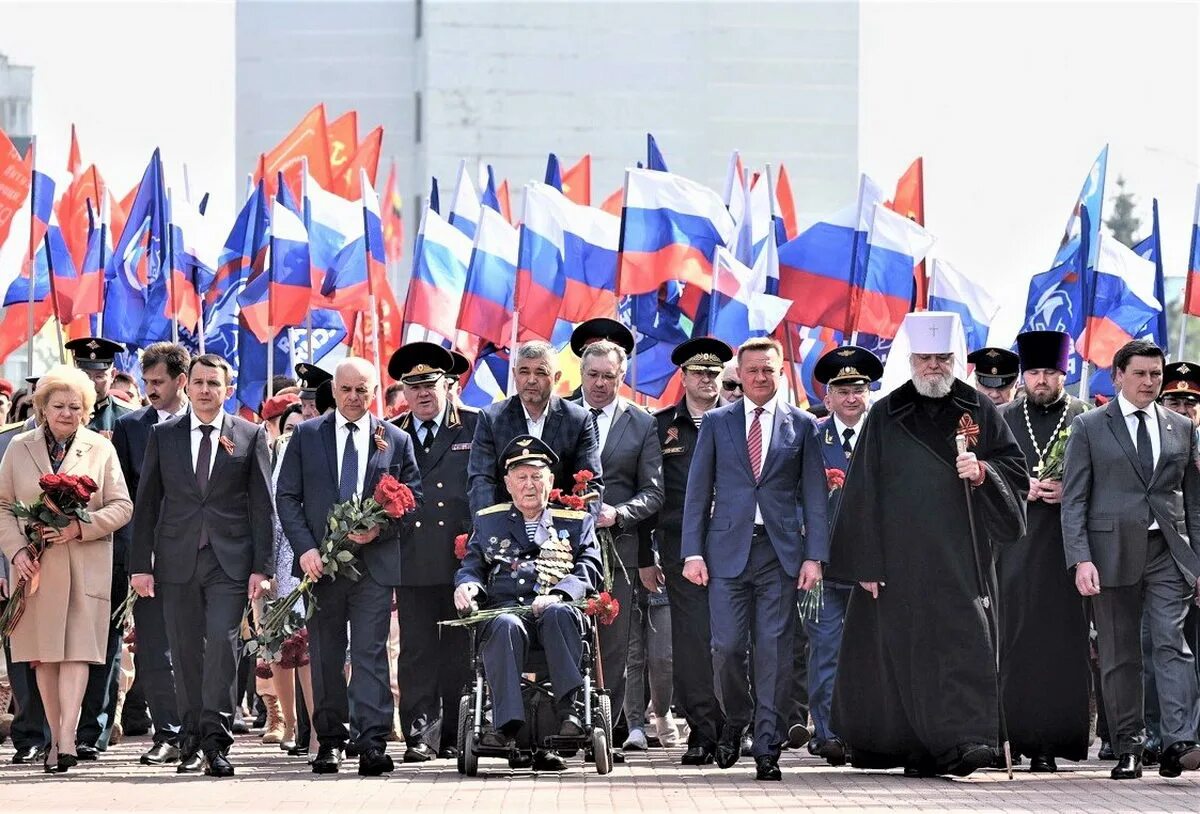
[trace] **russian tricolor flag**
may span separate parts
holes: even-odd
[[[712,258],[716,246],[728,246],[734,235],[734,223],[720,196],[707,187],[672,173],[657,170],[631,169],[626,172],[618,279],[618,292],[623,295],[650,293],[662,284],[674,280],[682,280],[709,292],[712,282]]]
[[[1161,312],[1163,306],[1154,293],[1156,267],[1153,262],[1140,256],[1110,235],[1101,233],[1090,306],[1084,331],[1077,343],[1085,359],[1101,367],[1109,367],[1117,349],[1140,334],[1143,328]]]
[[[758,272],[740,262],[725,247],[717,247],[714,257],[713,297],[710,304],[709,319],[709,334],[722,340],[734,348],[751,337],[768,335],[775,331],[790,307],[791,302],[766,293],[756,287]],[[774,252],[774,243],[766,247],[765,255]]]
[[[271,211],[270,263],[266,271],[249,280],[241,298],[242,316],[246,325],[260,342],[269,342],[280,328],[303,325],[308,312],[311,295],[311,283],[308,234],[300,217],[276,196]]]
[[[1197,184],[1194,210],[1193,227],[1191,235],[1188,270],[1183,307],[1184,313],[1195,316],[1200,315],[1200,184]]]
[[[448,221],[469,238],[474,239],[480,220],[482,207],[480,192],[467,168],[467,161],[460,160],[455,188]]]
[[[868,253],[860,303],[853,325],[853,330],[866,332],[885,338],[894,338],[911,305],[914,285],[913,271],[916,264],[922,261],[934,243],[934,237],[913,221],[881,204],[876,204],[868,237]]]
[[[514,306],[519,249],[519,233],[517,228],[508,223],[500,213],[487,206],[480,210],[471,259],[468,268],[461,307],[458,315],[457,328],[500,346],[508,346],[512,343],[511,322]]]
[[[507,393],[507,384],[509,377],[509,352],[492,348],[480,353],[474,362],[472,374],[463,388],[461,397],[464,404],[471,407],[482,408],[505,398]]]
[[[471,239],[450,224],[430,206],[426,204],[413,251],[413,269],[405,305],[404,321],[406,325],[417,325],[448,339],[453,338],[457,331],[457,321],[473,247]]]
[[[963,325],[968,353],[986,347],[991,323],[999,309],[999,305],[991,294],[982,286],[971,280],[949,263],[939,258],[933,258],[931,266],[928,301],[929,310],[958,313]]]

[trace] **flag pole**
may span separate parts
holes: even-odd
[[[859,226],[862,221],[862,212],[866,188],[866,174],[860,174],[860,181],[858,190],[855,220],[849,274],[850,286],[847,301],[846,326],[850,335],[850,344],[857,344],[858,305],[861,298],[858,286],[858,268]]]
[[[308,157],[303,157],[302,162],[301,187],[301,215],[307,237],[311,222],[310,208],[308,198]],[[313,334],[312,313],[311,290],[310,292],[310,302],[306,313],[305,324],[306,337],[305,346],[305,361],[313,365]],[[311,288],[311,237],[310,239],[309,266],[310,286]]]
[[[172,190],[168,186],[166,194],[166,264],[169,306],[171,316],[172,336],[172,342],[177,344],[179,340],[179,331],[176,292],[174,274],[173,229],[171,224],[172,216]]]
[[[97,334],[103,337],[103,325],[104,297],[106,293],[105,275],[107,259],[104,255],[107,236],[106,213],[110,214],[107,189],[102,193],[97,189],[98,198],[103,193],[104,199],[99,205],[100,219],[99,225],[100,235],[98,250],[99,256],[99,271],[101,291],[100,309],[97,313]]]
[[[520,303],[519,292],[520,294],[519,272],[515,287],[514,294],[514,305],[511,324],[509,351],[509,389],[515,393],[515,373],[516,355],[518,346]],[[521,225],[519,229],[518,244],[518,267],[521,258],[520,243],[524,238],[526,231],[524,225],[527,215],[529,185],[527,184],[523,192]]]
[[[31,140],[30,150],[33,155],[33,159],[30,163],[30,210],[31,214],[29,232],[26,242],[29,267],[29,277],[27,311],[28,317],[28,342],[27,355],[28,375],[33,376],[34,356],[35,296],[36,264],[35,260],[36,248],[33,238],[36,220],[37,204],[35,195],[36,189],[36,135]]]
[[[1196,269],[1189,268],[1186,279],[1184,295],[1181,305],[1179,337],[1176,354],[1176,360],[1184,361],[1184,351],[1186,342],[1187,322],[1189,314],[1188,309],[1193,282],[1193,276],[1200,273],[1200,268]],[[1189,258],[1189,266],[1191,265],[1190,259],[1197,257],[1197,235],[1200,229],[1196,227],[1200,224],[1200,183],[1197,183],[1192,234],[1190,243]],[[1161,258],[1161,245],[1159,250]],[[1167,304],[1163,303],[1164,309]]]
[[[268,336],[266,344],[267,366],[267,380],[264,392],[264,400],[273,396],[275,333],[273,306],[273,287],[274,267],[276,260],[274,212],[274,205],[278,199],[277,195],[272,198],[271,217],[271,236],[269,240],[269,255],[267,268],[263,272],[267,274],[267,293],[268,297],[267,316],[267,332]],[[282,175],[279,179],[282,183]]]
[[[42,237],[46,254],[51,303],[53,307],[57,342],[61,364],[67,364],[66,351],[63,339],[62,321],[59,315],[53,264],[50,248],[49,231]]]
[[[368,292],[368,311],[371,318],[371,349],[377,370],[380,364],[380,347],[379,324],[377,305],[377,298],[371,272],[371,246],[370,231],[367,227],[365,199],[365,191],[370,185],[365,169],[359,168],[360,182],[360,199],[363,203],[363,219],[364,245]],[[381,419],[384,415],[384,399],[383,388],[376,384],[376,413]],[[364,335],[364,345],[368,339]]]

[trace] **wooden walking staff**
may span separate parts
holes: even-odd
[[[963,483],[973,555],[975,563],[979,594],[979,600],[987,620],[994,653],[993,661],[996,678],[998,717],[1000,726],[1000,737],[1008,778],[1013,779],[1013,762],[1004,708],[999,659],[999,645],[995,603],[992,599],[989,582],[987,578],[988,566],[984,564],[991,562],[990,556],[984,556],[980,550],[972,499],[971,484],[963,478]],[[968,451],[968,437],[965,431],[961,431],[956,437],[957,452],[960,456]],[[969,413],[963,417],[969,420]]]

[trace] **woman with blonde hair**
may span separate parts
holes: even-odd
[[[113,445],[103,436],[86,428],[96,400],[95,387],[83,371],[59,364],[43,376],[33,397],[38,426],[13,438],[0,466],[0,548],[12,564],[11,580],[14,588],[22,582],[31,584],[24,611],[9,639],[13,661],[33,663],[51,734],[45,761],[46,772],[65,772],[76,763],[76,732],[90,665],[104,662],[110,616],[113,533],[130,521],[132,505]],[[90,522],[71,521],[66,528],[41,527],[41,536],[46,548],[38,559],[26,548],[25,523],[13,513],[14,503],[33,505],[41,496],[40,477],[51,474],[91,477],[98,487],[87,503]]]

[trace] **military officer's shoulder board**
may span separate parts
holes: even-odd
[[[512,505],[510,502],[504,502],[481,509],[477,514],[481,516],[499,513],[508,511]]]
[[[551,512],[552,517],[564,519],[577,520],[581,520],[589,514],[585,511],[574,510],[562,508],[553,508]]]

